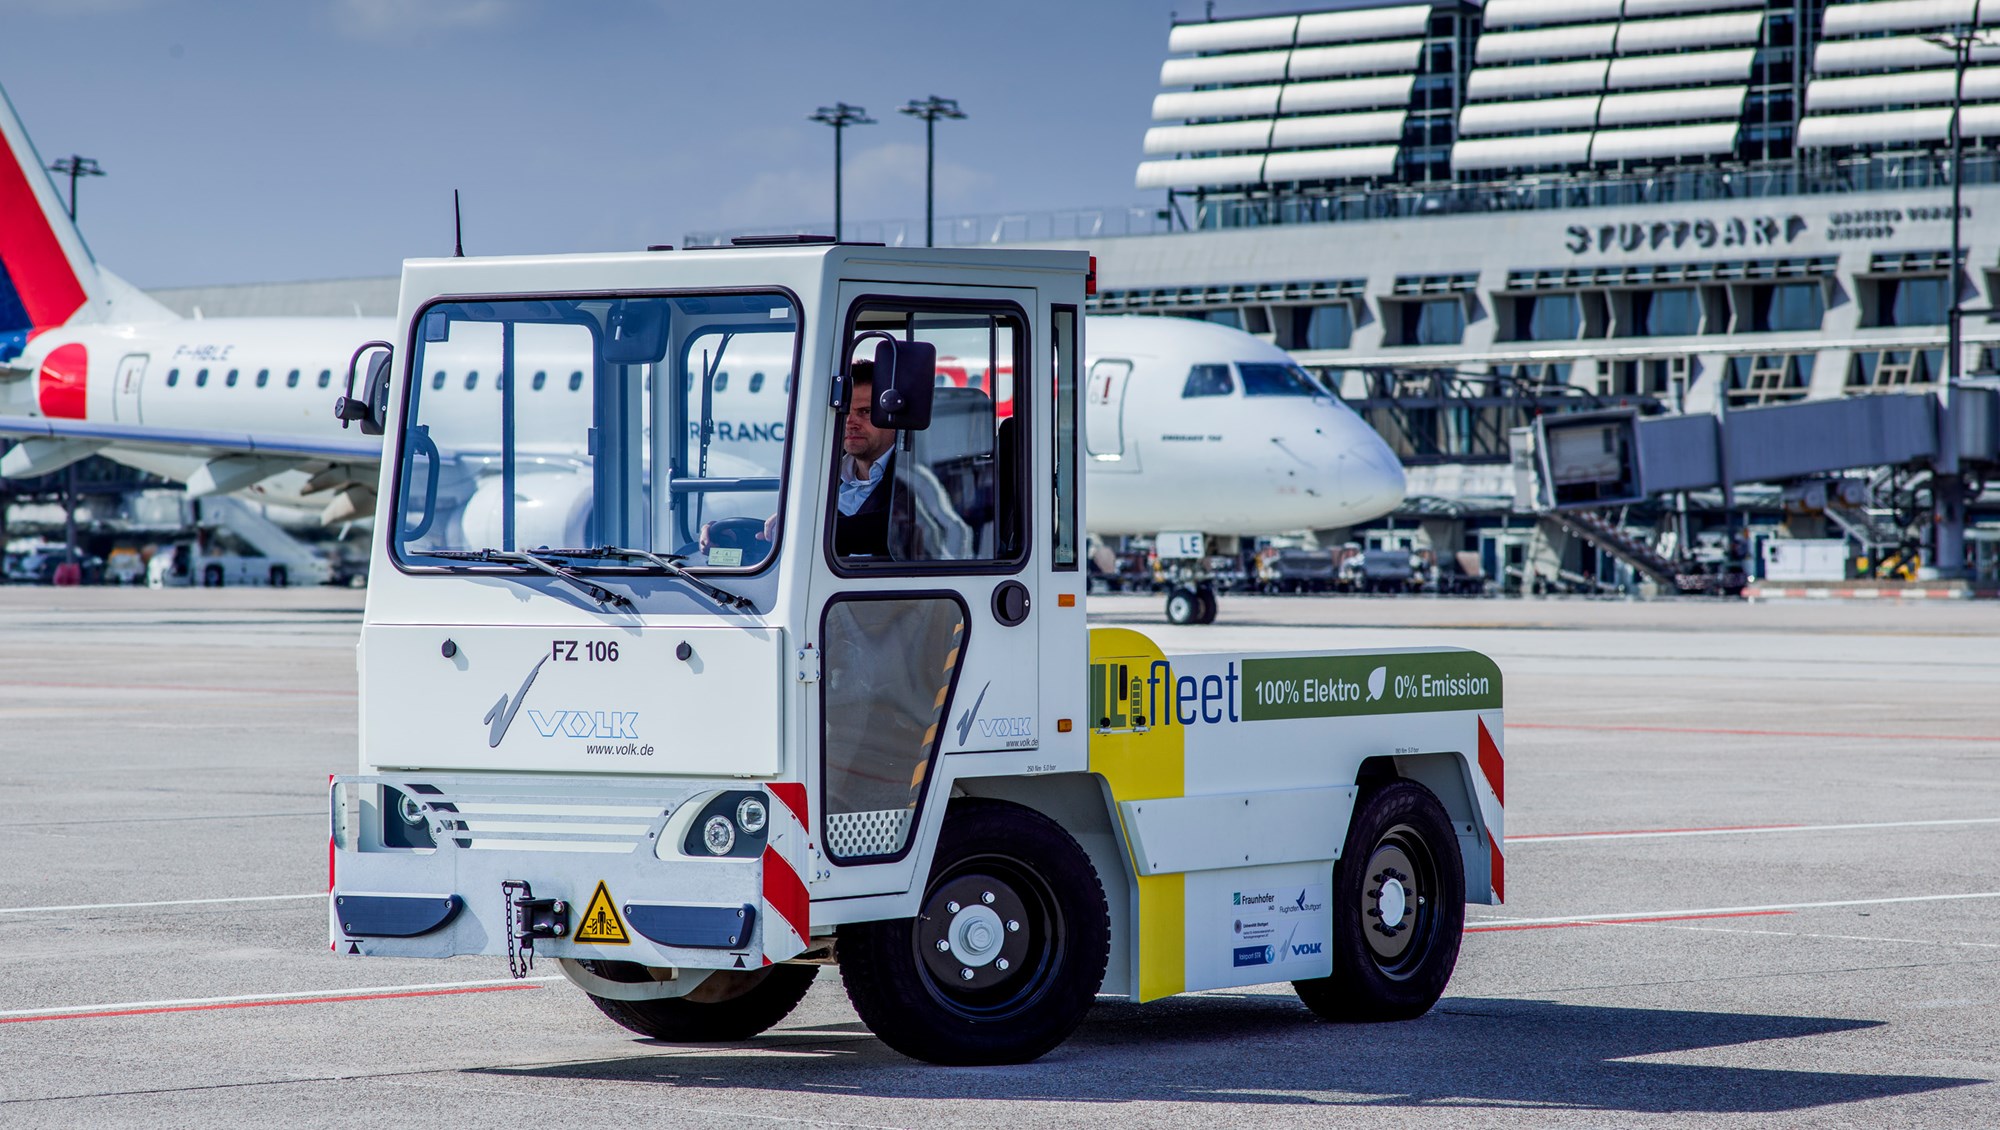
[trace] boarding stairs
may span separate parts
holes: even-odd
[[[1549,511],[1543,516],[1569,534],[1579,538],[1628,565],[1664,590],[1678,592],[1700,591],[1704,587],[1699,576],[1682,572],[1674,562],[1657,551],[1651,544],[1624,531],[1608,514],[1593,510],[1570,509]]]

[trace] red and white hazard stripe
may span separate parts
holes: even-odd
[[[1504,732],[1502,712],[1495,711],[1480,714],[1477,720],[1477,789],[1479,804],[1487,832],[1489,855],[1491,901],[1496,904],[1504,901]]]
[[[763,957],[765,964],[790,958],[805,950],[810,938],[810,897],[801,875],[809,863],[811,844],[806,787],[802,783],[788,782],[767,785],[770,795],[768,836],[762,858],[762,881],[764,908]]]

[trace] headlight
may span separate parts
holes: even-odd
[[[755,797],[751,797],[741,800],[736,809],[736,821],[745,833],[754,835],[764,829],[767,821],[767,811],[763,802]]]
[[[706,848],[711,854],[719,856],[727,854],[735,844],[735,830],[728,818],[719,815],[708,818],[703,830],[703,841]]]

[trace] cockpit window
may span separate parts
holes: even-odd
[[[1228,364],[1197,364],[1192,366],[1182,393],[1183,398],[1227,396],[1233,392],[1234,385]]]
[[[683,560],[688,568],[749,569],[760,567],[777,549],[764,521],[779,510],[791,406],[782,398],[752,409],[718,396],[725,367],[739,363],[782,373],[796,367],[799,315],[790,297],[775,293],[559,298],[434,304],[418,320],[411,372],[430,373],[496,374],[495,395],[472,398],[421,380],[410,388],[401,442],[395,544],[398,559],[415,565],[446,565],[532,551],[573,569],[645,567],[632,554],[609,554],[614,547]],[[529,402],[513,373],[570,372],[569,384],[582,395]]]
[[[1241,377],[1245,396],[1326,396],[1325,390],[1316,384],[1304,370],[1295,365],[1271,362],[1240,362],[1235,366]]]

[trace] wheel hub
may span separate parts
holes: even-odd
[[[1367,944],[1379,958],[1392,961],[1402,956],[1411,943],[1413,931],[1426,898],[1415,877],[1418,869],[1408,855],[1395,844],[1382,844],[1370,859],[1362,895],[1362,904]]]
[[[980,990],[999,985],[1019,975],[1034,943],[1033,922],[1022,897],[1006,882],[989,875],[969,874],[947,881],[931,894],[918,921],[917,944],[925,965],[940,986],[951,991]]]

